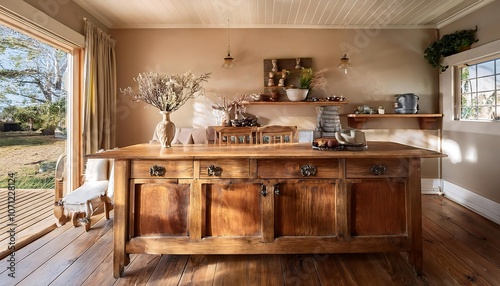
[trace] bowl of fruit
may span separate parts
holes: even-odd
[[[344,149],[344,146],[338,142],[338,140],[334,137],[319,137],[321,138],[314,139],[312,143],[312,145],[313,149],[322,150],[333,150],[335,151]]]

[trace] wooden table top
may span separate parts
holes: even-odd
[[[446,157],[446,155],[438,152],[392,142],[374,142],[370,141],[367,143],[368,149],[361,151],[322,151],[312,149],[311,143],[266,144],[255,144],[249,145],[245,144],[233,145],[204,144],[174,145],[170,148],[163,148],[158,144],[138,144],[94,154],[88,155],[91,158],[137,159],[203,159],[226,158],[248,158],[252,159],[267,158],[407,158],[411,157],[418,158],[433,158]]]

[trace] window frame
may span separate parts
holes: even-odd
[[[68,90],[67,103],[67,125],[71,127],[66,141],[67,164],[66,177],[69,178],[65,187],[68,191],[74,189],[80,184],[80,175],[82,172],[82,157],[81,144],[82,140],[81,136],[82,122],[81,113],[83,88],[82,84],[83,70],[83,49],[85,44],[85,40],[84,36],[58,22],[32,6],[22,1],[2,2],[0,6],[0,22],[2,24],[68,53],[70,57],[68,67],[69,76],[72,82],[72,88]],[[38,23],[33,20],[33,15],[38,15],[43,17],[44,23]]]
[[[477,103],[471,106],[476,108],[485,107],[490,107],[496,109],[500,105],[500,101],[498,101],[498,95],[500,91],[500,85],[497,86],[497,82],[500,82],[500,69],[496,69],[500,64],[500,53],[496,56],[490,56],[460,64],[456,66],[457,70],[456,75],[457,77],[454,82],[456,91],[454,98],[455,104],[455,120],[459,121],[482,122],[500,122],[500,112],[496,111],[494,119],[466,119],[462,118],[462,106],[463,108],[462,100],[463,96],[462,87],[462,69],[466,67],[477,66],[484,63],[493,62],[494,70],[493,74],[489,76],[494,76],[494,85],[495,87],[493,92],[495,99],[493,104],[488,105],[484,105]],[[481,78],[485,78],[487,76],[478,76],[476,71],[476,76],[468,79],[477,80]],[[475,92],[478,95],[481,93],[478,89]],[[473,94],[474,92],[472,91],[469,93]]]
[[[461,115],[456,113],[461,110],[456,105],[456,97],[461,96],[461,92],[456,87],[461,85],[455,83],[460,79],[458,67],[461,65],[500,56],[500,40],[496,40],[491,42],[478,46],[466,51],[447,57],[443,59],[443,65],[448,65],[449,67],[446,71],[438,74],[439,78],[440,106],[440,112],[444,114],[442,128],[444,132],[449,131],[500,136],[500,129],[497,121],[476,121],[456,120]]]

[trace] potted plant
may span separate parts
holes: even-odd
[[[325,88],[327,83],[325,76],[327,69],[323,69],[319,71],[315,72],[310,68],[302,68],[301,72],[298,78],[299,88],[291,87],[287,89],[286,88],[287,96],[291,101],[301,101],[306,99],[308,92],[314,88]]]
[[[475,35],[477,31],[477,25],[476,28],[472,30],[460,30],[453,33],[445,35],[440,39],[434,42],[429,46],[428,46],[424,52],[424,57],[427,61],[430,64],[434,67],[440,69],[440,72],[444,72],[449,67],[441,65],[441,58],[449,56],[460,52],[469,48],[474,43],[479,42]]]
[[[299,87],[302,89],[311,89],[311,85],[313,78],[314,74],[312,68],[302,68],[301,72],[298,79],[299,83]]]

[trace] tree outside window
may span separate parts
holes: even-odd
[[[56,128],[64,129],[66,109],[66,75],[68,67],[68,54],[49,45],[4,26],[0,26],[0,120],[20,122],[25,130],[42,130],[47,134],[52,134]]]

